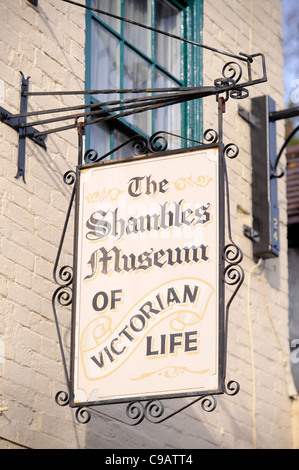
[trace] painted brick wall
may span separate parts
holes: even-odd
[[[259,264],[252,259],[252,242],[243,236],[243,225],[252,226],[251,197],[251,173],[250,132],[249,125],[237,115],[239,104],[250,112],[250,98],[263,95],[270,95],[276,102],[276,110],[284,109],[283,94],[283,58],[282,54],[281,1],[259,2],[253,0],[249,2],[205,2],[205,26],[204,41],[215,46],[221,45],[231,52],[262,52],[266,58],[268,82],[250,88],[250,97],[244,100],[231,100],[227,103],[224,129],[225,141],[237,143],[241,151],[237,159],[228,161],[228,169],[230,186],[232,231],[234,240],[244,253],[243,267],[245,271],[245,280],[237,299],[233,302],[230,316],[229,339],[228,378],[237,376],[243,390],[228,405],[229,415],[236,418],[224,432],[223,443],[226,438],[235,446],[251,446],[276,448],[292,446],[290,422],[291,410],[291,402],[288,396],[293,391],[289,368],[288,313],[288,283],[286,209],[286,181],[284,177],[278,181],[280,219],[281,249],[279,258],[263,261]],[[208,52],[204,52],[205,82],[211,81],[214,73],[214,65],[221,70],[221,59],[217,58],[211,63],[208,59]],[[284,122],[277,122],[277,149],[279,150],[284,141]],[[206,118],[206,127],[211,126],[215,116],[211,113]],[[237,435],[232,435],[232,429],[238,430]],[[221,3],[221,15],[217,14]]]
[[[184,449],[193,448],[291,448],[293,444],[292,431],[292,405],[289,395],[292,383],[289,376],[288,311],[288,287],[285,178],[279,179],[279,199],[281,222],[281,253],[278,259],[263,262],[257,267],[251,257],[252,243],[243,236],[242,227],[251,223],[251,167],[249,127],[238,115],[238,101],[228,100],[224,128],[225,141],[236,143],[240,148],[240,157],[228,163],[230,187],[232,226],[235,241],[244,252],[245,281],[231,309],[229,329],[228,380],[233,379],[240,383],[241,391],[234,397],[220,396],[215,412],[206,414],[198,404],[159,426],[145,422],[136,428],[129,428],[104,417],[95,417],[86,425],[78,424],[70,407],[58,407],[53,399],[58,390],[65,390],[65,379],[51,302],[52,295],[56,287],[53,281],[52,272],[71,191],[61,178],[65,172],[74,168],[77,160],[77,133],[73,130],[47,136],[47,152],[28,140],[26,150],[26,184],[20,179],[15,179],[17,156],[17,133],[5,125],[0,123],[0,192],[1,196],[0,261],[1,316],[0,329],[0,407],[7,408],[0,416],[0,448],[121,448],[125,449],[148,448]],[[84,10],[77,9],[58,0],[39,0],[37,9],[24,0],[0,1],[0,90],[1,106],[14,113],[19,111],[20,71],[30,77],[30,91],[84,89],[85,58],[84,54],[85,26]],[[268,82],[250,89],[250,97],[268,93],[277,102],[277,109],[283,109],[281,0],[247,1],[206,0],[204,4],[203,43],[234,52],[262,52],[267,56]],[[84,103],[82,97],[48,97],[29,98],[29,110],[58,107]],[[205,50],[203,57],[205,84],[210,85],[220,74],[224,61]],[[63,341],[70,344],[70,309],[65,307],[58,311]],[[215,127],[216,117],[215,97],[205,101],[204,128]],[[60,265],[72,263],[72,220]],[[284,128],[281,122],[278,126],[278,148],[283,141]],[[119,404],[111,410],[117,417],[123,409]],[[240,103],[249,110],[250,98]],[[175,402],[169,404],[175,410]]]

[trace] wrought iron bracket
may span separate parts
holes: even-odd
[[[16,179],[22,177],[25,183],[25,165],[26,143],[26,137],[27,137],[44,149],[47,150],[45,142],[47,136],[35,136],[37,130],[30,126],[26,126],[27,122],[27,118],[26,116],[28,104],[28,97],[26,94],[28,91],[30,77],[25,78],[22,72],[21,72],[20,108],[20,115],[25,115],[20,117],[16,117],[12,114],[2,107],[0,107],[0,120],[18,132],[18,158]]]
[[[5,109],[0,107],[0,120],[18,132],[18,158],[16,179],[22,177],[25,183],[25,168],[26,138],[30,139],[41,147],[47,150],[45,142],[46,136],[51,133],[55,133],[70,129],[77,129],[79,135],[83,135],[85,126],[124,117],[129,115],[202,98],[214,95],[218,101],[218,96],[224,96],[224,102],[230,97],[239,100],[247,97],[249,93],[247,88],[253,85],[267,81],[265,58],[263,54],[258,53],[250,55],[242,54],[235,58],[245,64],[246,73],[239,63],[233,60],[225,64],[222,70],[222,77],[215,80],[212,86],[178,88],[117,90],[99,90],[56,92],[29,92],[29,77],[25,78],[21,71],[20,113],[14,115]],[[54,95],[98,94],[99,93],[143,93],[144,96],[138,98],[105,102],[105,108],[101,108],[98,104],[81,105],[63,108],[27,112],[29,96]],[[68,112],[76,110],[76,114],[42,119],[31,123],[26,121],[29,116]],[[65,125],[52,129],[38,130],[34,127],[54,122],[72,120],[72,124]],[[253,66],[256,61],[261,61],[262,75],[258,78],[253,80]],[[247,77],[241,82],[243,74]],[[90,107],[89,111],[83,110]],[[79,122],[80,117],[84,122]],[[152,94],[158,92],[157,96]],[[84,111],[78,113],[79,109]],[[150,96],[145,95],[150,92]]]
[[[251,135],[252,177],[252,198],[253,202],[252,206],[253,226],[249,227],[245,225],[243,228],[243,234],[253,242],[253,255],[256,259],[261,257],[265,259],[279,256],[279,214],[277,190],[277,179],[284,176],[284,170],[277,174],[277,170],[281,156],[288,143],[294,135],[299,129],[298,125],[285,141],[278,154],[276,144],[276,121],[288,119],[299,115],[299,107],[276,111],[276,103],[270,96],[263,96],[253,98],[251,102],[251,109],[249,112],[239,105],[238,110],[238,115],[250,125]]]
[[[225,221],[222,219],[221,254],[221,289],[226,284],[235,288],[225,307],[223,294],[221,305],[223,320],[222,331],[224,335],[220,347],[224,360],[224,366],[221,375],[221,389],[217,392],[233,396],[239,392],[240,386],[235,380],[226,382],[226,365],[229,309],[244,280],[244,272],[241,266],[243,254],[232,238],[230,218],[229,188],[226,164],[226,158],[235,158],[239,152],[238,146],[231,143],[223,145],[223,117],[226,102],[230,98],[241,100],[248,97],[249,93],[247,87],[267,81],[265,58],[261,53],[248,55],[241,52],[238,56],[211,48],[214,52],[226,55],[234,59],[224,65],[221,77],[216,79],[211,87],[201,87],[173,89],[116,90],[95,90],[71,92],[28,92],[29,77],[25,78],[21,71],[20,114],[14,115],[0,107],[0,120],[18,132],[19,138],[17,178],[22,177],[25,183],[25,145],[27,137],[46,150],[45,138],[49,134],[73,128],[78,130],[78,161],[80,166],[83,161],[83,137],[86,125],[91,125],[125,116],[210,96],[215,96],[218,106],[218,130],[208,129],[202,138],[208,143],[196,142],[204,147],[217,146],[220,152],[221,172],[221,195],[227,203],[228,233],[229,243],[225,245],[224,241]],[[58,304],[64,307],[72,304],[74,266],[59,266],[63,246],[72,208],[76,194],[75,173],[69,170],[64,176],[64,183],[74,185],[71,196],[54,267],[53,277],[57,287],[52,297],[52,305],[67,387],[67,391],[59,391],[54,398],[61,407],[70,404],[71,384],[63,339],[60,328],[57,308]],[[36,95],[86,94],[104,93],[139,93],[143,94],[150,93],[149,97],[133,99],[105,102],[105,109],[101,109],[99,105],[92,111],[81,114],[41,120],[30,125],[27,121],[28,116],[81,109],[92,106],[81,106],[27,113],[28,97]],[[87,423],[91,417],[91,411],[134,427],[145,419],[153,423],[161,423],[196,403],[201,402],[203,411],[213,411],[216,407],[216,394],[200,395],[174,412],[164,415],[164,405],[160,400],[134,401],[127,405],[126,412],[129,422],[105,413],[102,407],[95,409],[91,406],[77,406],[76,417],[79,423]],[[163,152],[166,139],[160,145],[158,132],[149,139],[141,138],[142,142],[139,151],[150,153],[155,151]],[[33,126],[69,119],[74,120],[74,124],[38,132]],[[253,64],[255,59],[261,60],[262,76],[253,80]],[[86,156],[89,162],[98,162],[110,154],[100,157],[90,152]],[[252,116],[241,111],[247,122],[256,127]],[[245,81],[241,81],[243,70],[240,64],[234,60],[241,61],[247,68]],[[86,8],[85,6],[69,0],[64,1]],[[37,7],[38,0],[28,0]],[[79,117],[83,118],[85,122],[78,122]],[[224,210],[221,218],[226,219]],[[158,96],[152,96],[155,91]],[[170,35],[176,39],[181,38]]]
[[[45,131],[36,131],[33,126],[57,121],[61,118],[53,118],[29,124],[26,120],[28,116],[39,114],[39,112],[27,113],[27,97],[38,94],[59,94],[64,92],[50,92],[34,93],[28,92],[29,76],[26,80],[22,72],[20,114],[14,116],[1,109],[1,120],[15,129],[19,134],[18,177],[22,176],[25,182],[25,143],[27,136],[45,149],[44,137],[50,133],[76,128],[78,133],[78,164],[83,165],[83,136],[85,132],[85,126],[160,107],[214,95],[218,106],[218,130],[208,129],[203,136],[203,142],[190,141],[189,144],[209,148],[217,146],[219,150],[221,166],[221,192],[227,203],[228,234],[229,244],[224,244],[224,219],[223,222],[223,239],[221,236],[222,269],[220,273],[223,283],[234,287],[234,291],[227,303],[226,309],[222,301],[223,313],[223,334],[221,348],[225,364],[221,376],[221,389],[218,394],[236,395],[240,388],[236,380],[226,382],[226,361],[229,311],[231,304],[244,280],[244,272],[241,266],[243,256],[242,252],[232,239],[230,217],[229,190],[226,160],[237,157],[239,150],[233,142],[226,145],[223,142],[223,115],[229,98],[240,100],[249,96],[247,87],[267,80],[264,56],[260,53],[244,57],[247,67],[247,80],[241,82],[243,70],[237,62],[231,61],[222,68],[222,76],[214,81],[214,86],[180,90],[165,89],[161,90],[143,90],[150,93],[150,97],[134,99],[123,114],[123,101],[109,103],[120,107],[105,110],[98,109],[78,115],[66,116],[62,119],[74,119],[74,124]],[[65,222],[54,268],[54,277],[57,287],[52,297],[52,305],[67,387],[67,391],[58,392],[55,399],[58,404],[63,406],[68,405],[76,407],[76,418],[81,424],[90,421],[91,411],[133,426],[145,419],[153,423],[160,423],[182,411],[193,404],[200,402],[204,411],[213,411],[216,407],[216,393],[198,396],[192,401],[180,407],[177,411],[166,414],[163,403],[159,400],[135,401],[127,404],[126,413],[129,422],[105,413],[102,405],[95,409],[91,406],[76,406],[70,401],[71,391],[71,381],[58,316],[57,305],[68,306],[72,304],[74,266],[59,267],[59,263],[76,191],[75,174],[72,170],[64,175],[65,184],[74,185]],[[84,163],[98,162],[128,143],[136,143],[135,149],[140,153],[165,152],[167,145],[166,139],[158,134],[173,134],[163,131],[153,135],[150,139],[140,136],[134,136],[111,152],[100,157],[92,151],[85,154]],[[255,58],[261,58],[263,73],[262,77],[256,80],[252,79],[252,64]],[[152,91],[165,92],[164,96],[152,96]],[[62,111],[68,111],[85,107],[85,106],[66,108]],[[62,110],[42,110],[42,114],[61,111]],[[79,117],[84,117],[84,122],[78,122]],[[221,218],[225,219],[225,210]],[[113,93],[109,89],[106,93]],[[133,90],[126,90],[127,94]],[[136,94],[142,90],[135,90]]]
[[[229,186],[226,159],[236,158],[239,153],[238,147],[232,143],[225,145],[223,141],[223,116],[228,98],[241,99],[248,97],[248,92],[239,81],[243,73],[238,64],[230,62],[223,68],[222,77],[214,81],[215,88],[211,94],[215,94],[218,108],[218,130],[208,129],[203,136],[203,142],[190,141],[190,145],[212,146],[218,146],[221,157],[223,176],[223,197],[227,205],[226,211],[229,242],[224,246],[224,237],[222,243],[223,268],[222,276],[224,284],[235,288],[224,308],[223,329],[224,335],[222,349],[222,357],[224,358],[221,393],[233,396],[239,392],[240,386],[235,380],[226,381],[227,344],[228,336],[229,313],[232,302],[244,281],[244,271],[241,265],[243,254],[239,247],[233,241],[230,216],[230,209]],[[58,304],[65,306],[72,304],[73,268],[67,265],[58,270],[58,264],[71,208],[74,200],[75,184],[70,203],[54,270],[54,280],[59,285],[54,293],[52,303],[66,378],[67,390],[58,392],[55,397],[56,403],[61,406],[69,405],[75,408],[75,415],[78,422],[84,424],[88,423],[91,418],[92,414],[110,418],[118,422],[131,426],[135,426],[146,420],[154,424],[161,423],[183,411],[190,406],[200,402],[203,410],[209,412],[215,410],[217,402],[216,398],[217,394],[201,395],[180,407],[175,411],[166,412],[164,404],[161,400],[143,400],[130,402],[125,406],[125,419],[113,415],[109,410],[109,405],[75,405],[70,399],[72,393],[68,367],[65,360],[64,347],[56,308]],[[171,134],[163,131],[155,133],[150,139],[141,136],[135,135],[107,154],[100,156],[95,151],[91,150],[82,155],[82,132],[79,133],[79,149],[78,162],[90,164],[99,162],[129,143],[139,153],[164,152],[168,146],[164,135]],[[68,172],[64,179],[67,184],[74,184],[74,172]],[[247,234],[253,239],[257,238],[257,233],[247,227]],[[256,119],[253,112],[248,121],[253,126]],[[254,83],[249,80],[248,86]],[[265,73],[262,80],[266,80]],[[108,115],[107,119],[112,117]]]
[[[218,130],[208,129],[203,136],[203,142],[194,142],[204,148],[218,145],[221,152],[221,160],[223,164],[223,196],[227,203],[227,213],[229,243],[222,247],[223,251],[222,255],[224,260],[222,276],[224,284],[235,288],[226,305],[223,318],[224,338],[222,357],[224,362],[223,374],[221,378],[222,386],[222,393],[231,396],[237,395],[241,386],[234,380],[226,381],[226,365],[229,311],[232,302],[244,281],[244,273],[241,263],[243,259],[243,253],[233,240],[231,230],[228,175],[225,160],[238,157],[239,148],[233,143],[222,145],[222,127],[223,123],[222,116],[225,111],[225,98],[218,96]],[[195,396],[191,401],[181,404],[175,411],[167,411],[164,402],[159,399],[149,400],[132,401],[125,406],[125,417],[115,416],[109,409],[109,405],[96,405],[75,406],[75,414],[78,423],[87,425],[93,414],[103,417],[107,417],[117,422],[130,426],[135,426],[146,420],[153,424],[159,424],[171,418],[195,404],[200,402],[202,411],[209,412],[215,411],[217,404],[217,394]],[[62,306],[69,306],[72,302],[73,291],[72,287],[74,270],[69,266],[64,266],[59,269],[59,262],[76,190],[74,171],[69,171],[64,176],[64,183],[74,185],[68,209],[56,260],[54,270],[54,279],[58,286],[53,295],[52,304],[64,368],[67,387],[67,391],[59,391],[54,398],[59,406],[74,406],[74,404],[70,404],[71,384],[68,368],[65,357],[64,349],[57,311],[58,303]],[[128,144],[132,145],[136,154],[163,152],[167,149],[167,142],[165,135],[174,135],[164,131],[156,133],[149,139],[139,135],[135,135],[110,152],[102,156],[98,156],[97,152],[93,150],[88,150],[83,157],[78,158],[86,164],[97,163],[108,157],[117,150]]]

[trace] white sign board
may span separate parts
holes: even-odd
[[[78,170],[75,289],[73,316],[72,360],[72,403],[76,405],[126,401],[134,399],[195,395],[219,390],[219,175],[218,148],[214,148],[143,158],[135,158],[122,162],[88,165]]]

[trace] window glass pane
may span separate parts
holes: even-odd
[[[160,34],[156,33],[155,38],[155,49],[156,61],[170,73],[179,79],[180,77],[180,41]],[[180,10],[165,0],[156,0],[155,9],[155,28],[175,35],[180,36]]]
[[[90,16],[91,45],[90,52],[90,81],[88,85],[90,89],[118,89],[123,88],[130,89],[176,87],[181,83],[181,72],[182,60],[188,60],[183,56],[180,41],[138,27],[101,14],[94,13]],[[149,136],[154,132],[163,131],[181,135],[185,128],[182,124],[182,105],[180,104],[151,111],[137,113],[123,118],[121,126],[116,121],[90,126],[90,146],[96,150],[101,156],[128,139],[125,128],[122,124],[127,124],[128,134],[132,133],[131,125],[134,132],[139,130]],[[149,26],[154,26],[159,29],[179,36],[183,35],[183,18],[185,14],[184,8],[177,8],[171,0],[90,0],[90,5],[95,8],[136,21]],[[140,98],[141,94],[126,93],[121,95],[117,94],[99,94],[94,97],[105,105],[108,101],[131,98]],[[132,148],[129,144],[113,154],[112,158],[132,155]],[[182,144],[182,139],[165,135],[171,148],[179,148]],[[96,19],[96,14],[107,27]],[[162,69],[166,69],[168,73],[163,73]],[[149,96],[148,92],[143,96]],[[116,128],[121,128],[121,132]]]
[[[175,105],[169,106],[159,109],[155,111],[155,132],[160,131],[165,131],[173,133],[179,136],[181,135],[181,104],[177,104]],[[155,78],[155,87],[159,88],[166,87],[173,87],[178,85],[174,81],[170,79],[164,74],[157,70]],[[181,148],[181,139],[176,137],[168,136],[166,134],[166,138],[169,144],[169,148]]]
[[[119,41],[112,35],[94,21],[92,25],[91,44],[92,42],[91,53],[91,89],[119,89],[119,77],[120,73],[119,54]],[[115,95],[99,95],[98,99],[102,101],[106,101],[110,99],[116,99]]]
[[[151,88],[151,66],[137,54],[129,48],[125,46],[124,51],[124,66],[123,85],[125,89],[142,88]],[[151,132],[151,112],[143,112],[145,113],[134,114],[125,119],[133,125],[150,134]],[[134,94],[126,94],[125,98],[134,97]],[[142,96],[140,93],[138,96]]]
[[[100,157],[110,151],[110,131],[108,125],[103,123],[104,124],[94,124],[90,126],[90,149],[95,149]]]
[[[91,7],[94,8],[99,9],[108,13],[111,13],[118,16],[121,16],[121,0],[92,0]],[[100,18],[112,28],[119,33],[120,33],[121,27],[121,21],[111,17],[102,14],[96,13],[99,18]]]
[[[124,18],[130,19],[142,24],[146,25],[151,26],[151,0],[124,0]],[[124,36],[130,43],[150,57],[151,55],[151,32],[143,28],[124,22]]]
[[[129,157],[133,155],[134,155],[133,147],[132,142],[130,142],[120,149],[118,151],[114,152],[113,156],[114,158]],[[114,129],[114,143],[113,147],[115,148],[123,143],[125,143],[129,138],[128,136],[121,132],[117,129]]]

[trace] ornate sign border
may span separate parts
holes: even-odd
[[[224,340],[224,296],[223,263],[222,256],[224,240],[224,207],[222,165],[218,146],[201,145],[201,146],[173,151],[166,151],[154,154],[147,154],[100,163],[91,163],[77,167],[77,173],[75,239],[75,267],[72,330],[71,359],[71,378],[70,383],[71,387],[70,406],[86,406],[129,402],[135,399],[142,400],[156,400],[168,398],[195,396],[223,393],[222,381],[224,362],[223,348]],[[217,279],[216,299],[217,335],[216,343],[217,367],[216,379],[217,385],[211,388],[203,387],[193,387],[191,392],[186,390],[182,376],[180,380],[182,384],[180,389],[171,393],[161,392],[142,393],[132,394],[128,396],[121,394],[116,398],[77,400],[75,394],[78,365],[80,353],[76,338],[77,329],[80,313],[78,307],[78,299],[81,288],[78,278],[80,251],[78,240],[80,236],[80,209],[83,204],[80,188],[83,175],[90,170],[97,170],[101,175],[101,170],[109,169],[116,174],[117,170],[121,173],[122,165],[134,166],[135,162],[140,162],[150,170],[158,162],[167,159],[167,165],[173,165],[173,160],[178,158],[183,161],[187,155],[194,159],[198,158],[198,164],[194,171],[202,169],[200,158],[200,153],[207,155],[207,152],[214,152],[216,159],[215,163],[216,167],[215,174],[218,182],[214,182],[217,201],[215,212],[217,220],[212,229],[216,231],[217,247],[215,248],[218,260],[214,260]],[[201,187],[203,182],[188,180],[186,184],[193,185],[192,191],[196,191],[196,184]],[[112,361],[111,351],[107,350],[108,355]],[[193,274],[198,267],[193,265]],[[94,362],[98,362],[94,355]],[[97,199],[100,199],[100,192]],[[106,314],[105,319],[109,320]]]
[[[218,393],[202,394],[185,403],[176,410],[166,413],[163,401],[155,398],[147,399],[138,398],[138,400],[129,401],[125,409],[126,413],[126,418],[116,417],[113,412],[105,409],[110,406],[90,404],[78,405],[71,401],[72,388],[63,340],[59,322],[57,308],[58,304],[65,307],[72,304],[74,283],[75,255],[73,266],[63,266],[59,268],[62,250],[73,204],[75,199],[77,185],[75,171],[68,171],[64,176],[64,182],[68,185],[73,185],[73,188],[54,267],[53,274],[54,280],[58,286],[52,297],[52,305],[67,386],[67,392],[62,390],[56,393],[55,400],[59,406],[69,405],[76,408],[76,418],[79,423],[86,424],[91,418],[92,413],[113,419],[121,423],[131,426],[137,425],[145,419],[154,424],[161,423],[193,405],[199,402],[203,411],[212,412],[217,406],[216,395],[223,393],[232,396],[238,394],[240,387],[237,381],[231,380],[226,383],[226,373],[228,326],[229,312],[231,304],[242,284],[244,279],[244,272],[241,264],[243,257],[242,252],[233,240],[231,230],[228,174],[226,164],[226,158],[233,159],[239,155],[239,148],[234,143],[223,144],[222,116],[225,111],[225,99],[218,96],[218,133],[213,129],[209,129],[204,133],[203,137],[207,144],[200,143],[199,149],[219,148],[219,198],[221,202],[220,221],[221,234],[219,248],[222,254],[220,258],[221,268],[219,272],[220,285],[222,290],[220,295],[221,321],[219,354],[222,358],[221,383]],[[141,155],[145,158],[150,154],[159,154],[166,155],[167,143],[165,136],[170,133],[164,131],[156,133],[149,139],[139,135],[135,135],[115,149],[103,156],[98,156],[96,151],[90,150],[85,153],[84,159],[86,166],[98,163],[120,148],[132,143],[137,155]],[[233,286],[234,290],[226,304],[224,299],[225,285]],[[229,243],[224,246],[225,234],[225,220],[226,216]],[[194,147],[183,149],[178,152],[190,152]],[[79,154],[83,150],[80,146]],[[167,400],[167,395],[162,397]]]

